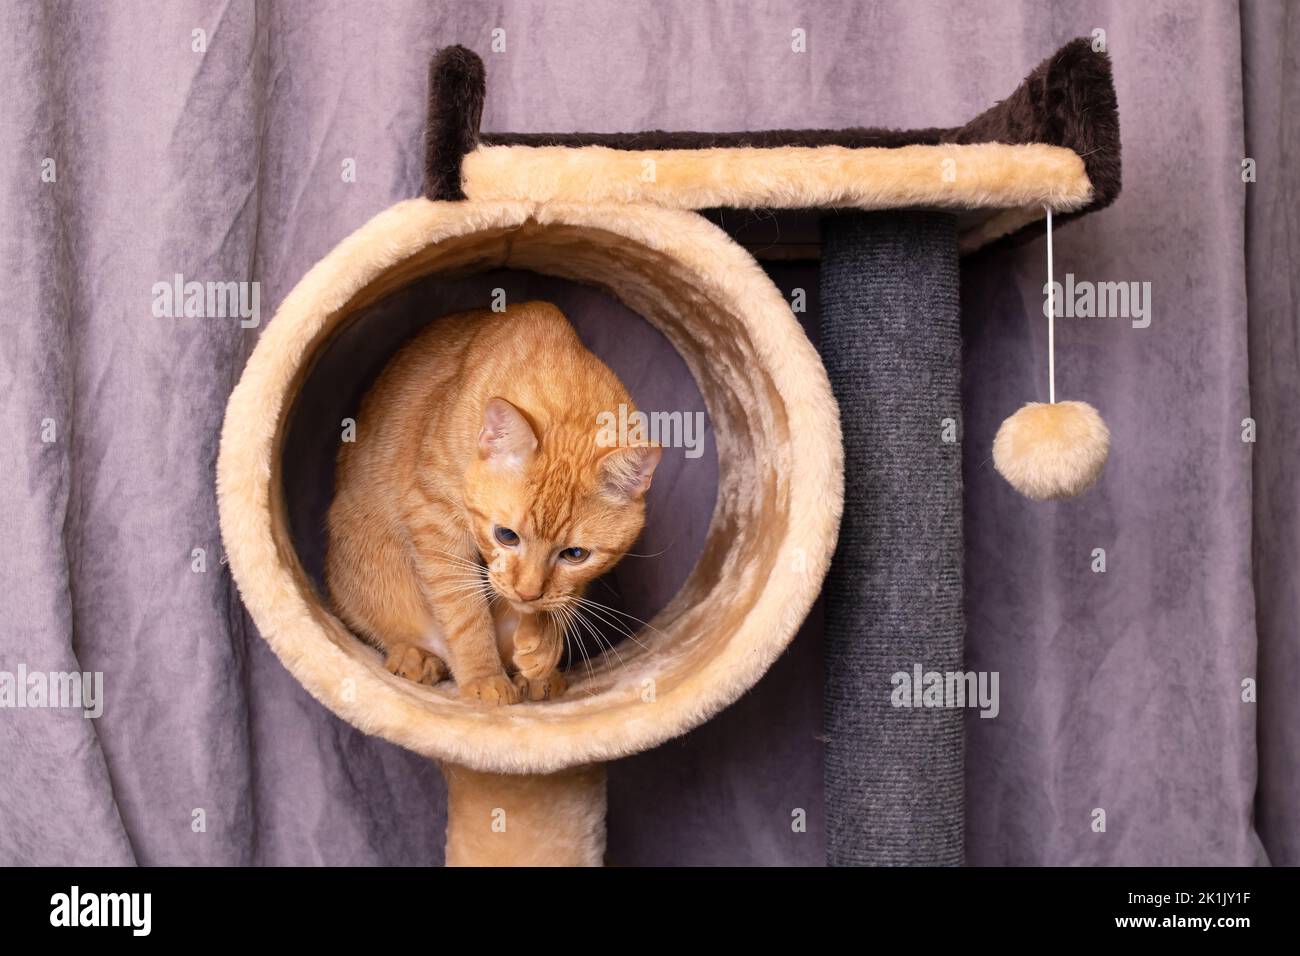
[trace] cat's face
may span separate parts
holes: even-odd
[[[466,475],[466,500],[475,541],[488,567],[488,578],[494,590],[517,610],[526,613],[551,610],[574,603],[587,583],[613,566],[635,541],[644,524],[645,494],[661,456],[659,447],[646,445],[606,449],[594,447],[595,424],[590,434],[551,435],[543,448],[524,415],[506,401],[495,397],[487,404],[476,456]]]

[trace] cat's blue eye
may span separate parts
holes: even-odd
[[[509,528],[498,526],[494,530],[494,535],[497,541],[501,544],[508,547],[513,547],[517,545],[520,540],[519,536],[516,532]]]
[[[588,558],[590,553],[587,549],[579,547],[572,547],[564,549],[560,553],[560,557],[569,563],[578,564],[583,562]]]

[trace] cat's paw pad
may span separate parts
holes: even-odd
[[[567,686],[565,679],[559,671],[555,671],[550,674],[539,679],[531,679],[522,673],[515,674],[513,680],[523,699],[531,701],[555,700],[562,696]]]
[[[395,644],[390,649],[384,666],[389,672],[414,682],[432,686],[447,678],[449,674],[446,664],[437,656],[415,645],[409,644]]]
[[[462,699],[470,700],[489,706],[499,706],[520,703],[520,691],[504,672],[476,678],[471,678],[459,683],[459,694]]]

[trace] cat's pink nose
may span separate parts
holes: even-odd
[[[520,601],[525,603],[534,601],[541,597],[543,592],[539,590],[531,594],[527,593],[522,589],[516,589]]]

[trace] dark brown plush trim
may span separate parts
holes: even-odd
[[[423,194],[431,200],[460,200],[465,198],[461,182],[461,163],[464,155],[476,148],[486,88],[484,66],[477,54],[461,45],[441,49],[432,59],[429,70]]]
[[[485,145],[544,147],[548,146],[571,147],[596,146],[630,151],[707,149],[712,148],[757,148],[840,146],[850,148],[886,147],[891,148],[915,144],[936,145],[949,130],[939,128],[911,130],[864,128],[847,128],[835,130],[808,129],[737,132],[682,132],[658,130],[628,133],[483,133],[480,140]]]
[[[1060,222],[1110,205],[1121,190],[1121,152],[1118,107],[1108,54],[1093,51],[1089,38],[1079,38],[1070,42],[1037,66],[1012,94],[959,129],[946,132],[941,141],[962,144],[997,142],[1011,144],[1044,143],[1071,149],[1081,157],[1094,192],[1093,202],[1080,211],[1060,216]],[[1020,231],[1033,236],[1043,229],[1037,223]]]

